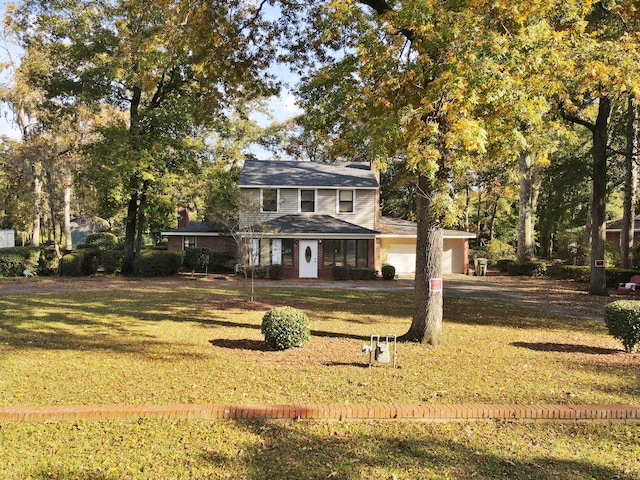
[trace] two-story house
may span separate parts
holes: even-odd
[[[283,265],[285,278],[332,278],[332,266],[344,266],[381,269],[383,263],[392,263],[398,273],[413,273],[415,269],[416,228],[413,222],[387,218],[380,215],[378,177],[367,163],[335,164],[289,161],[245,161],[239,180],[239,187],[244,196],[246,204],[242,210],[239,231],[244,248],[236,250],[245,252],[241,262],[254,266]],[[169,239],[169,249],[179,250],[192,246],[230,245],[224,234],[208,228],[203,223],[191,224],[183,220],[179,228],[161,233]],[[467,273],[468,239],[475,235],[445,229],[444,238],[443,273]]]

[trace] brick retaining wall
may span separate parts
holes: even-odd
[[[136,420],[142,418],[223,420],[246,419],[272,420],[329,420],[342,421],[391,420],[436,422],[498,420],[545,422],[557,422],[630,423],[640,424],[640,405],[494,405],[472,404],[438,404],[422,405],[366,404],[346,405],[342,404],[240,405],[211,404],[207,405],[148,405],[78,406],[0,407],[0,421],[70,421],[93,420]]]

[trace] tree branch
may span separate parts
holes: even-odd
[[[566,121],[577,124],[583,126],[593,132],[597,126],[591,122],[576,115],[571,114],[566,111],[562,102],[558,103],[558,109],[562,118]]]

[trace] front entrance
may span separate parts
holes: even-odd
[[[318,241],[299,241],[299,278],[318,278]]]

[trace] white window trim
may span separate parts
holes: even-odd
[[[260,209],[261,213],[275,213],[279,212],[280,198],[280,189],[278,188],[261,188],[260,191]],[[276,210],[266,210],[266,212],[263,208],[263,194],[264,190],[276,190],[277,197],[276,200]]]
[[[307,188],[303,189],[298,189],[298,213],[317,213],[317,200],[318,198],[317,193],[317,189],[310,189],[312,188],[306,189]],[[312,212],[303,212],[302,209],[302,204],[301,206],[302,201],[301,194],[303,190],[307,191],[308,190],[312,190],[314,193],[314,208]]]
[[[336,190],[336,214],[341,215],[351,215],[356,213],[356,190],[354,189],[340,189]],[[351,191],[353,194],[353,208],[351,212],[341,212],[340,209],[340,192],[342,191]]]
[[[198,236],[196,235],[183,235],[182,238],[182,251],[184,251],[188,248],[197,248],[198,240]],[[186,244],[186,239],[192,237],[194,240],[194,247],[187,247]]]

